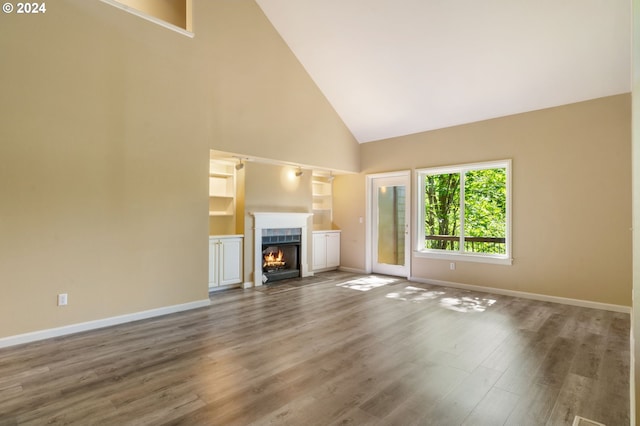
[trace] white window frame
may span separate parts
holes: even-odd
[[[503,265],[511,265],[513,261],[512,256],[512,217],[511,213],[512,195],[511,190],[512,160],[503,160],[438,167],[416,169],[416,201],[415,205],[417,210],[415,216],[417,220],[416,227],[416,243],[414,253],[414,257],[426,258],[498,264]],[[425,248],[425,207],[424,203],[425,195],[424,176],[431,175],[457,173],[464,173],[475,170],[493,169],[496,168],[506,168],[506,229],[505,242],[506,254],[464,253],[464,245],[460,244],[460,251],[429,249]],[[464,217],[464,179],[461,179],[460,202],[460,215]],[[464,234],[464,220],[462,218],[460,234]]]

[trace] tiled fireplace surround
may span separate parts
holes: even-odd
[[[313,275],[308,266],[308,219],[313,215],[309,213],[275,212],[255,212],[251,214],[254,218],[254,286],[259,286],[263,285],[262,278],[262,265],[263,261],[262,246],[262,239],[263,235],[271,235],[286,234],[287,230],[293,228],[301,228],[300,265],[301,276],[304,277]]]

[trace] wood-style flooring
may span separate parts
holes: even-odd
[[[0,425],[250,425],[562,425],[571,425],[576,415],[612,426],[629,425],[629,315],[624,314],[408,282],[398,278],[331,272],[308,278],[284,281],[260,289],[232,290],[212,294],[210,307],[0,350]]]

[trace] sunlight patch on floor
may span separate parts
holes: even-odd
[[[371,276],[366,276],[353,280],[338,284],[337,286],[351,289],[361,291],[368,291],[372,289],[380,287],[397,282],[399,279],[385,277]]]
[[[439,305],[443,308],[459,312],[483,312],[489,307],[496,303],[495,299],[468,296],[456,297],[449,297],[446,290],[440,290],[426,289],[412,286],[408,286],[401,290],[389,293],[385,297],[391,299],[415,303],[420,303],[424,301],[439,299]]]
[[[437,291],[429,290],[411,286],[408,286],[403,290],[396,292],[388,293],[386,296],[387,298],[406,301],[417,303],[419,303],[425,300],[432,300],[438,298],[446,293],[442,291]]]
[[[484,312],[489,307],[494,304],[497,300],[475,297],[450,297],[442,298],[439,305],[443,308],[465,313],[470,312]]]

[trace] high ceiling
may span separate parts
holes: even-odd
[[[261,8],[359,142],[366,142],[629,92],[631,88],[631,0],[256,0]]]

